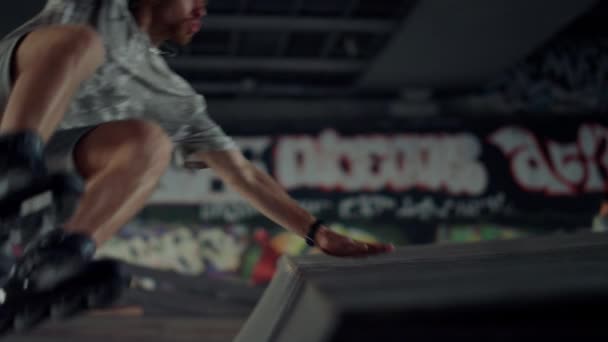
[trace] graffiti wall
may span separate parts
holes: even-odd
[[[156,223],[137,221],[128,226],[118,235],[100,249],[97,257],[113,257],[136,265],[195,276],[225,277],[241,279],[252,285],[264,285],[270,282],[276,270],[278,259],[283,255],[301,255],[320,252],[316,249],[308,247],[302,239],[277,227],[268,228],[259,226],[235,225],[218,225],[214,226]],[[490,224],[431,227],[416,227],[409,231],[392,227],[349,227],[333,223],[331,228],[353,238],[368,242],[389,241],[401,246],[416,242],[422,232],[427,243],[475,242],[485,240],[518,238],[541,233],[528,230],[498,226]]]
[[[413,129],[407,122],[397,122],[389,129],[380,130],[372,127],[321,127],[318,131],[293,134],[246,136],[237,138],[240,147],[254,163],[271,174],[306,208],[315,214],[339,221],[368,222],[456,222],[469,223],[481,220],[510,224],[532,225],[536,224],[573,226],[586,225],[597,210],[599,199],[607,185],[608,165],[608,127],[602,117],[592,118],[565,117],[556,122],[534,121],[501,122],[497,120],[473,121],[430,121]],[[190,173],[171,170],[162,181],[152,203],[194,206],[202,222],[240,222],[258,217],[258,213],[208,171]]]
[[[510,239],[582,229],[605,231],[607,226],[596,214],[608,179],[608,119],[601,115],[608,109],[608,41],[605,37],[573,41],[559,39],[506,71],[481,91],[454,107],[479,115],[471,118],[427,118],[423,121],[407,119],[377,122],[273,124],[272,131],[264,126],[229,129],[246,156],[260,168],[274,176],[307,210],[332,222],[332,228],[357,239],[391,242],[399,246],[424,243],[465,243],[499,239]],[[100,250],[100,256],[113,256],[135,264],[186,274],[240,278],[254,285],[265,284],[272,278],[279,256],[318,253],[298,238],[264,219],[209,171],[188,171],[172,168],[164,177],[150,204],[135,221]],[[518,113],[561,113],[552,120],[515,116],[504,118],[482,115],[487,112]]]
[[[467,242],[513,238],[590,228],[608,179],[608,124],[604,118],[571,116],[551,122],[529,120],[427,120],[423,122],[395,121],[383,126],[323,125],[313,129],[300,131],[287,129],[281,135],[262,131],[255,135],[236,135],[236,140],[246,156],[260,168],[270,173],[309,211],[331,223],[332,228],[357,239],[388,242],[401,246],[412,244]],[[100,250],[100,256],[112,256],[135,264],[186,274],[238,278],[253,284],[266,284],[273,276],[280,255],[299,255],[319,252],[308,247],[302,239],[291,234],[264,218],[221,182],[212,172],[171,169],[164,177],[152,201],[132,224]]]
[[[120,259],[133,264],[168,271],[191,275],[204,275],[218,277],[240,277],[253,284],[263,284],[270,281],[275,271],[277,260],[283,255],[300,255],[320,252],[306,245],[303,239],[277,227],[270,228],[241,225],[221,225],[214,226],[158,223],[156,224],[137,221],[130,224],[119,234],[102,247],[98,253],[98,257],[111,257]],[[390,241],[400,245],[407,244],[407,238],[394,229],[377,230],[371,234],[369,229],[332,225],[332,229],[356,239],[369,242]]]

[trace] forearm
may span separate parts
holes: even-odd
[[[306,237],[312,224],[317,220],[293,200],[281,186],[267,174],[257,168],[237,150],[225,150],[227,151],[201,152],[194,156],[199,165],[208,165],[228,185],[248,200],[251,205],[281,226],[290,230],[302,237]],[[394,248],[390,245],[370,244],[355,241],[332,231],[325,226],[320,226],[315,235],[314,242],[322,251],[328,254],[338,256],[361,256],[390,251]]]
[[[274,179],[264,172],[255,167],[252,163],[244,167],[248,168],[239,173],[239,176],[224,180],[229,186],[238,192],[249,201],[250,204],[270,219],[281,226],[292,231],[301,237],[305,237],[308,232],[309,227],[314,223],[315,219],[311,214],[304,209],[292,198],[287,193]]]

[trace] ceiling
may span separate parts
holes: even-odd
[[[213,0],[209,4],[209,16],[204,19],[204,29],[195,39],[190,47],[171,63],[179,72],[187,76],[196,87],[207,93],[222,93],[260,91],[266,94],[289,95],[339,92],[340,88],[352,85],[370,62],[384,48],[391,37],[416,4],[413,0]]]
[[[171,66],[214,102],[214,110],[222,115],[239,115],[256,107],[271,117],[289,112],[295,115],[335,115],[386,111],[387,99],[402,99],[404,93],[424,96],[438,89],[467,89],[482,85],[503,70],[520,60],[575,23],[578,31],[587,32],[605,27],[606,3],[595,0],[468,0],[459,2],[440,0],[209,0],[209,16],[203,19],[203,29],[189,47],[178,50],[177,56],[167,58]],[[10,2],[10,15],[4,15],[0,25],[0,33],[4,33],[37,11],[45,1],[41,0]],[[306,101],[307,107],[299,106],[297,101]],[[230,99],[239,98],[238,104]]]
[[[192,82],[195,88],[211,96],[249,95],[286,97],[368,96],[392,94],[411,88],[420,89],[455,88],[479,85],[533,51],[589,9],[597,0],[560,1],[558,5],[554,0],[467,0],[465,4],[441,0],[210,0],[209,15],[204,21],[204,29],[189,48],[170,60],[171,65]]]

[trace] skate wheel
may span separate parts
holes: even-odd
[[[48,311],[48,307],[40,307],[36,308],[32,307],[27,307],[22,311],[16,314],[13,321],[13,329],[17,332],[24,332],[29,330],[34,327],[44,319],[47,315]]]
[[[122,288],[119,283],[115,282],[110,282],[108,283],[97,287],[89,292],[87,296],[87,307],[90,309],[101,309],[106,308],[110,306],[120,297]]]
[[[0,336],[10,330],[13,325],[13,317],[11,313],[8,312],[4,313],[4,311],[1,315],[0,320]]]
[[[97,285],[93,287],[94,290],[90,292],[91,296],[91,304],[100,304],[106,306],[117,299],[128,285],[130,278],[124,274],[123,270],[120,264],[114,260],[108,259],[101,259],[103,260],[98,260],[91,264],[88,270],[97,283]]]
[[[108,291],[104,288],[93,289],[87,296],[87,307],[90,309],[97,309],[102,308],[108,305],[108,302],[111,302],[111,298],[109,296]]]
[[[84,299],[80,295],[75,297],[67,298],[63,298],[59,301],[51,305],[50,311],[50,315],[52,319],[64,319],[70,317],[74,315],[83,309],[84,303]]]

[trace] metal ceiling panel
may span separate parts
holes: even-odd
[[[596,3],[596,0],[558,1],[552,0],[471,0],[463,1],[423,0],[405,20],[399,32],[395,33],[390,43],[377,57],[360,80],[359,85],[364,88],[437,87],[464,87],[479,84],[525,56],[539,46]]]

